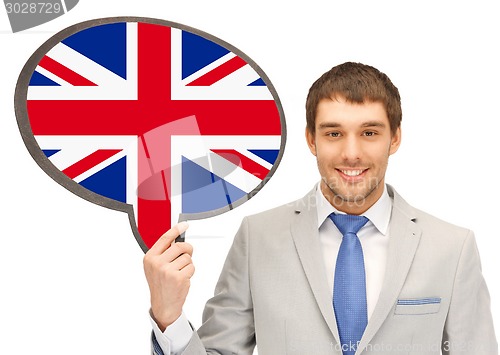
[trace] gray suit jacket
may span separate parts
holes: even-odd
[[[213,297],[207,304],[203,316],[203,325],[193,336],[183,354],[251,354],[256,344],[260,355],[300,354],[341,354],[338,331],[332,305],[332,292],[329,288],[319,242],[314,190],[302,199],[244,219],[228,255]],[[490,307],[489,294],[482,275],[479,257],[474,237],[471,231],[449,224],[411,207],[389,185],[388,190],[394,204],[390,224],[390,238],[386,274],[381,294],[366,329],[356,354],[439,354],[492,355],[498,354]]]

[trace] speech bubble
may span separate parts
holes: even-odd
[[[143,251],[147,251],[165,231],[180,220],[208,218],[228,211],[247,201],[261,189],[277,168],[283,154],[286,140],[286,129],[283,110],[278,96],[268,77],[248,56],[233,46],[209,34],[187,26],[162,20],[136,17],[118,17],[92,20],[74,25],[58,33],[40,46],[29,59],[20,74],[15,93],[15,108],[18,125],[25,144],[33,158],[43,170],[59,184],[79,196],[96,204],[127,213],[134,236]]]
[[[61,16],[75,7],[80,0],[50,0],[38,1],[16,0],[4,0],[5,7],[11,26],[13,32],[18,32],[43,24]]]

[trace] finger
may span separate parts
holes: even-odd
[[[176,242],[175,245],[183,252],[181,253],[189,254],[191,257],[193,254],[193,247],[190,243],[184,242]]]
[[[195,269],[194,264],[192,263],[190,263],[185,266],[185,267],[180,270],[180,274],[181,272],[185,277],[190,278],[194,275]]]
[[[155,255],[159,255],[169,248],[172,243],[178,236],[186,231],[189,226],[187,222],[183,221],[175,225],[169,230],[163,234],[151,248],[149,251],[150,254]]]
[[[182,254],[173,261],[172,260],[171,265],[174,269],[179,270],[181,270],[189,264],[192,263],[192,260],[190,255],[188,254]]]
[[[165,261],[163,262],[172,262],[184,254],[188,254],[191,258],[193,252],[193,248],[191,244],[184,242],[177,242],[175,243],[174,243],[166,250],[164,252],[160,257]]]

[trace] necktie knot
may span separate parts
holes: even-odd
[[[332,213],[329,217],[334,223],[343,235],[351,233],[356,235],[360,229],[368,222],[368,218],[364,216],[351,215],[345,214],[336,214]]]

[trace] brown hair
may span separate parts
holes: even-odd
[[[362,103],[367,101],[376,102],[381,102],[384,106],[387,113],[390,124],[391,132],[394,134],[401,123],[402,117],[401,103],[399,91],[393,84],[386,74],[373,67],[359,63],[347,62],[334,67],[314,82],[309,91],[306,102],[306,114],[307,128],[314,136],[315,132],[315,122],[317,107],[319,103],[322,99],[331,99],[337,97],[342,97],[351,103]]]

